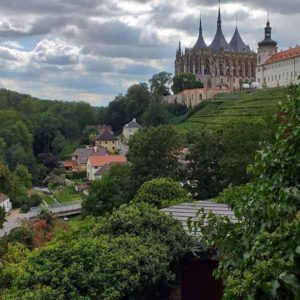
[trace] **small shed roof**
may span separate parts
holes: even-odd
[[[199,210],[203,209],[205,214],[211,212],[218,216],[228,216],[234,223],[237,220],[233,212],[227,204],[218,203],[211,201],[194,201],[196,202],[184,203],[180,204],[166,208],[160,210],[162,211],[173,216],[173,217],[181,222],[186,232],[189,232],[187,224],[187,221],[190,216],[193,220],[197,220],[196,216]]]

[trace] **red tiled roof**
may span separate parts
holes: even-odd
[[[126,163],[127,161],[125,156],[119,155],[108,155],[106,156],[93,156],[89,157],[90,162],[92,167],[101,167],[109,163]]]
[[[71,160],[68,160],[64,161],[64,165],[65,169],[67,167],[73,167],[74,162]]]
[[[297,46],[297,47],[289,49],[285,51],[279,52],[273,55],[265,64],[269,64],[280,61],[295,57],[300,56],[300,46]]]

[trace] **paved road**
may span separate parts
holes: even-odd
[[[25,213],[25,214],[19,212],[19,210],[15,210],[11,211],[10,215],[6,216],[6,220],[7,220],[4,224],[4,225],[3,229],[0,229],[0,237],[2,237],[13,229],[19,227],[24,220],[29,219],[30,214],[29,213]]]
[[[4,223],[4,227],[0,231],[0,237],[2,237],[6,234],[7,234],[12,230],[15,228],[19,227],[22,223],[23,221],[28,220],[32,218],[37,217],[40,213],[42,209],[41,207],[35,207],[37,208],[33,208],[27,213],[23,214],[18,211],[20,210],[13,210],[6,218],[7,221]],[[76,214],[80,213],[81,209],[81,201],[77,201],[75,202],[65,203],[49,205],[47,207],[51,212],[57,216],[67,216]]]
[[[124,144],[125,143],[122,143],[121,139],[119,139],[120,151],[120,155],[122,155],[126,156],[127,153],[129,149],[128,145]]]

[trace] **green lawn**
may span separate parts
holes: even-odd
[[[71,187],[61,187],[59,190],[55,191],[54,192],[54,197],[58,202],[63,203],[69,202],[78,201],[82,199],[82,195],[78,193]]]
[[[254,122],[261,122],[267,118],[271,118],[279,109],[279,102],[287,101],[287,88],[274,88],[276,89],[259,90],[252,92],[246,92],[217,95],[213,100],[208,100],[202,103],[197,111],[190,117],[181,123],[174,125],[179,132],[184,133],[191,131],[196,132],[207,129],[208,130],[213,130],[220,129],[228,123],[233,122],[247,121]]]

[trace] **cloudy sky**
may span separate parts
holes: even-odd
[[[202,15],[204,35],[207,43],[211,42],[216,29],[217,1],[210,0],[58,0],[0,0],[0,87],[10,89],[48,99],[87,101],[93,105],[105,105],[120,93],[124,93],[129,85],[138,82],[146,81],[154,74],[163,70],[173,72],[174,56],[179,39],[187,47],[193,46],[197,39],[200,11]],[[235,29],[235,18],[237,14],[239,30],[244,40],[251,48],[256,49],[257,42],[263,38],[263,30],[269,10],[274,39],[278,41],[280,50],[300,43],[298,30],[300,15],[300,0],[242,0],[222,0],[223,31],[229,41]]]

